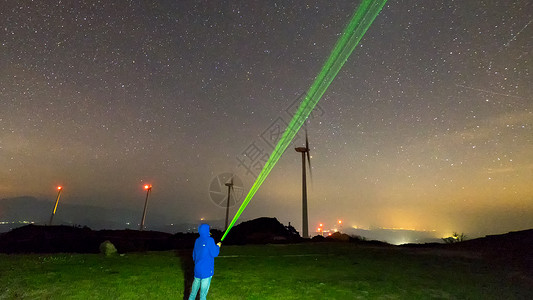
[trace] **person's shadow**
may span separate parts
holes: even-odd
[[[193,250],[191,249],[181,249],[176,251],[177,255],[180,256],[181,266],[183,273],[184,279],[183,277],[184,290],[183,299],[186,300],[190,297],[189,296],[193,280],[194,280],[194,262],[192,258],[192,254]]]

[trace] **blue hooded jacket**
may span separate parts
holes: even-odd
[[[206,278],[213,276],[214,272],[214,258],[219,255],[220,247],[214,243],[214,239],[210,237],[210,228],[208,224],[201,224],[198,229],[200,237],[196,239],[193,252],[193,259],[195,263],[194,276],[201,279]]]

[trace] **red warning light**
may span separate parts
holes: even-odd
[[[147,185],[144,186],[144,189],[147,190],[152,188],[152,186],[147,184]]]
[[[57,190],[61,190],[62,188],[63,187],[59,186],[58,185]]]

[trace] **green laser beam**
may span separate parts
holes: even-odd
[[[379,13],[384,6],[387,0],[363,0],[352,17],[325,63],[320,72],[307,92],[304,99],[300,105],[274,150],[247,195],[221,239],[222,242],[249,203],[270,172],[279,160],[281,156],[292,141],[301,127],[349,57]]]

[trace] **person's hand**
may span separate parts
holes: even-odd
[[[219,242],[217,244],[220,248],[222,244],[223,243]]]

